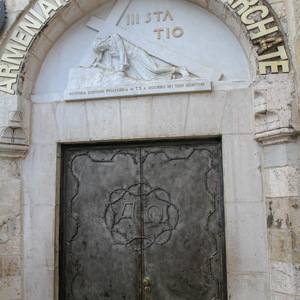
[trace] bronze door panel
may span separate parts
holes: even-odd
[[[161,144],[141,144],[122,146],[109,145],[105,146],[66,146],[63,150],[60,240],[60,299],[90,299],[115,299],[178,300],[199,299],[203,300],[226,299],[225,245],[224,236],[221,161],[220,143],[214,141],[198,142],[188,142]]]

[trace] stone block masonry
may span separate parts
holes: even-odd
[[[1,159],[0,162],[0,299],[21,299],[21,287],[22,263],[21,252],[21,219],[20,202],[21,190],[20,167],[20,161],[16,161],[8,159]]]

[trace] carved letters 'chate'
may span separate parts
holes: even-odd
[[[279,73],[280,69],[284,73],[289,73],[289,62],[282,34],[276,24],[275,18],[272,14],[267,6],[260,4],[261,1],[257,0],[228,0],[228,4],[234,9],[241,18],[241,21],[245,24],[247,29],[251,34],[251,40],[253,44],[258,46],[257,52],[258,56],[259,73],[263,75],[268,73],[268,69],[272,73]]]

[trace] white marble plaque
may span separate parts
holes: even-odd
[[[94,87],[79,89],[72,89],[65,91],[64,96],[64,100],[69,101],[89,99],[98,99],[105,98],[124,97],[128,96],[149,95],[164,94],[177,93],[192,92],[211,91],[211,82],[206,79],[199,79],[195,79],[183,80],[174,80],[159,82],[144,82],[125,85],[116,86],[108,87]]]

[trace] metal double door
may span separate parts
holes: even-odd
[[[221,152],[219,141],[200,141],[163,143],[90,146],[63,146],[60,217],[60,292],[60,300],[78,299],[150,300],[201,300],[226,299],[226,274],[221,162]]]

